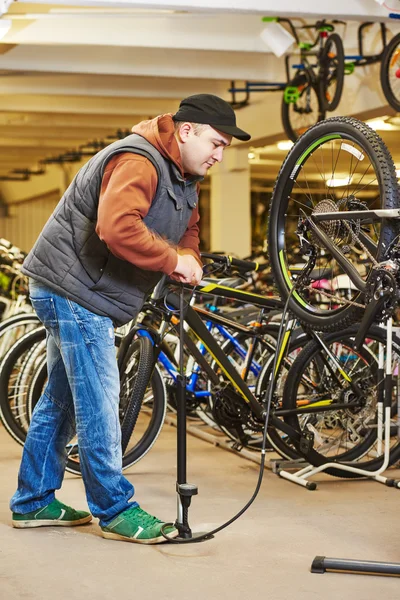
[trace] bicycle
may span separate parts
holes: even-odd
[[[391,324],[400,297],[398,289],[400,197],[394,165],[389,152],[380,137],[365,124],[350,118],[333,118],[315,126],[299,139],[290,152],[279,174],[271,203],[269,226],[269,253],[278,288],[294,314],[314,329],[321,331],[337,331],[359,320],[359,324],[350,336],[347,332],[340,334],[352,352],[359,353],[361,348],[367,348],[373,322],[386,322],[387,335],[386,348],[382,333],[375,369],[376,373],[371,370],[371,378],[377,390],[375,401],[377,415],[369,427],[378,442],[377,459],[372,461],[372,474],[380,481],[385,480],[379,475],[398,455],[399,443],[390,451],[391,418],[398,413],[397,400],[398,378],[398,341],[392,341]],[[324,292],[329,299],[323,308],[316,305],[311,276],[312,271],[326,272],[328,266],[330,274],[331,292]],[[304,258],[304,266],[301,272],[293,275],[287,260],[287,244],[298,246]],[[361,401],[366,395],[361,386],[353,383],[350,400],[346,401],[348,411],[359,412],[365,406]],[[363,469],[354,469],[338,460],[338,469],[332,467],[327,471],[336,475],[353,477],[362,476],[368,473],[370,465],[363,465]],[[335,279],[344,272],[353,284],[347,298],[335,293]],[[311,346],[297,359],[303,373],[317,352]],[[325,340],[324,368],[328,369],[333,355]],[[361,250],[367,258],[367,265],[360,271],[356,268]],[[310,181],[311,163],[317,169],[318,187]],[[303,190],[298,200],[294,201],[293,189]],[[320,467],[334,462],[328,457],[320,461]],[[316,437],[310,436],[311,447],[315,451]],[[314,395],[307,394],[308,402],[317,400]],[[340,185],[332,185],[340,172]],[[384,352],[386,352],[386,375],[383,368]],[[314,361],[313,369],[318,373],[318,364]],[[296,377],[290,380],[296,390]],[[342,452],[342,459],[346,461],[349,456]],[[293,393],[287,405],[293,405]],[[316,457],[309,462],[318,465]]]
[[[196,290],[196,295],[206,296],[212,293],[215,298],[230,298],[252,304],[256,303],[262,310],[257,319],[249,325],[235,321],[223,315],[194,305],[193,310],[204,322],[206,328],[228,356],[231,363],[246,379],[251,378],[254,383],[261,371],[265,361],[276,353],[276,337],[279,326],[268,322],[268,316],[281,308],[281,302],[275,298],[265,298],[259,295],[221,284],[219,280],[202,281]],[[197,415],[209,425],[220,427],[229,437],[243,445],[252,446],[253,440],[250,430],[244,432],[239,428],[231,430],[224,428],[218,414],[213,410],[212,397],[209,381],[215,365],[207,359],[210,350],[201,341],[197,344],[192,340],[190,328],[183,341],[188,348],[189,356],[186,367],[186,404],[192,415]],[[173,329],[178,339],[178,344],[182,343],[176,330],[179,322],[175,315],[164,306],[164,300],[160,293],[161,285],[156,288],[149,303],[146,304],[143,311],[144,315],[124,340],[120,350],[120,356],[124,355],[125,350],[136,336],[146,336],[152,339],[157,363],[165,374],[170,405],[176,395],[179,376],[177,361],[165,345],[165,338]],[[231,263],[243,265],[248,272],[256,267],[255,263],[210,254],[202,255],[220,261],[223,271]]]
[[[345,402],[337,397],[325,399],[323,408],[320,407],[321,398],[304,400],[289,407],[284,402],[274,401],[269,405],[267,398],[269,389],[256,389],[243,378],[210,333],[201,318],[190,304],[186,303],[183,316],[185,322],[194,336],[206,347],[209,355],[213,357],[213,368],[208,364],[203,355],[196,356],[196,360],[205,371],[209,379],[214,413],[225,428],[234,431],[240,436],[240,432],[262,430],[267,418],[269,434],[274,430],[281,437],[282,431],[290,442],[292,450],[313,464],[340,461],[342,455],[325,457],[322,452],[314,447],[314,438],[307,428],[303,429],[301,425],[307,417],[314,416],[323,413],[325,417],[332,419],[341,412],[363,410],[371,422],[377,422],[377,410],[374,402],[367,402],[357,394],[357,378],[347,371],[347,367],[336,360],[327,363],[333,377],[336,370],[347,382],[355,397]],[[367,429],[364,433],[359,431],[359,440],[350,440],[351,446],[347,448],[352,460],[361,459],[377,441],[377,429]],[[170,322],[171,316],[180,308],[180,297],[167,285],[164,290],[158,290],[160,305],[165,300],[164,310],[165,322]],[[151,329],[139,330],[135,333],[139,336],[145,336],[152,340],[154,356],[152,364],[156,364],[159,350],[159,332]],[[363,363],[370,377],[374,377],[377,363],[375,351],[370,350],[369,355],[372,359]],[[196,347],[190,337],[185,332],[183,342],[189,352],[196,352]],[[381,457],[369,457],[364,466],[373,469],[377,462],[381,464]],[[369,332],[378,345],[383,340],[383,333],[379,330]],[[326,343],[317,335],[316,340],[326,349]],[[368,353],[368,344],[362,346],[362,352]],[[347,336],[356,334],[353,329]],[[397,342],[397,357],[400,347]],[[341,333],[335,335],[340,340]],[[394,447],[399,452],[399,444]]]
[[[262,319],[250,327],[231,322],[223,317],[193,306],[194,311],[205,320],[205,325],[215,338],[215,327],[223,332],[223,336],[226,342],[220,347],[255,396],[264,396],[269,386],[274,357],[276,353],[276,340],[279,324],[268,322],[269,313],[266,314],[266,324],[262,324]],[[235,444],[236,450],[245,447],[255,450],[261,450],[262,427],[249,412],[246,418],[235,422],[225,415],[232,409],[227,404],[222,408],[214,400],[214,391],[212,370],[218,372],[219,366],[214,360],[207,364],[207,349],[200,340],[200,349],[193,345],[189,331],[185,339],[190,357],[186,367],[186,403],[188,408],[197,410],[197,414],[209,425],[217,425]],[[163,336],[170,331],[167,324],[173,324],[175,329],[179,322],[173,312],[166,309],[163,296],[158,290],[147,309],[152,314],[158,314],[159,318],[156,326],[146,320],[144,331],[141,324],[137,324],[131,334],[122,343],[127,346],[136,335],[144,335],[152,338],[157,364],[164,364],[172,381],[166,387],[173,385],[175,392],[179,375],[176,364],[166,358],[164,351]],[[276,369],[277,377],[274,393],[275,408],[286,409],[283,399],[284,384],[289,375],[291,366],[298,353],[311,338],[310,334],[298,329],[291,329],[296,323],[290,323],[283,346],[287,348],[287,354],[282,352]],[[276,428],[271,427],[268,431],[268,442],[283,458],[297,459],[301,456],[288,437]],[[212,286],[213,293],[227,294],[216,281]],[[207,255],[216,261],[225,262],[230,258],[216,255]],[[266,302],[260,296],[250,295],[245,295],[254,302]],[[244,293],[233,288],[229,294],[234,297]],[[228,333],[225,328],[229,329],[233,333]]]
[[[290,75],[290,55],[285,56],[285,64],[288,83],[284,91],[281,108],[282,121],[284,129],[290,140],[294,141],[312,125],[324,119],[326,111],[334,111],[339,104],[342,95],[344,79],[344,52],[343,43],[339,35],[334,32],[334,23],[345,24],[340,21],[329,23],[323,20],[311,25],[303,25],[299,29],[315,29],[317,33],[314,42],[304,42],[300,41],[297,30],[290,19],[283,19],[277,18],[277,23],[287,23],[294,38],[300,53],[300,63],[292,65],[295,70],[294,77]],[[315,64],[309,60],[316,60]]]
[[[289,139],[294,141],[309,127],[325,118],[326,111],[332,111],[336,109],[340,101],[343,89],[345,61],[344,56],[343,42],[338,34],[334,32],[334,24],[345,24],[335,20],[330,24],[324,20],[318,21],[314,24],[295,27],[290,19],[274,17],[263,17],[263,22],[274,22],[287,24],[296,42],[300,55],[300,63],[289,66],[290,54],[285,57],[286,82],[252,82],[246,81],[244,88],[235,87],[235,82],[231,81],[231,87],[228,91],[232,94],[232,105],[235,109],[248,105],[250,93],[268,91],[283,91],[281,114],[284,129]],[[317,33],[316,39],[312,42],[301,42],[297,29],[316,29]],[[239,102],[236,97],[236,92],[245,92],[245,99]],[[291,72],[291,68],[295,68],[295,76]]]

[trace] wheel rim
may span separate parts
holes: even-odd
[[[332,401],[350,404],[347,408],[299,416],[288,417],[287,421],[296,429],[313,433],[313,450],[326,459],[335,461],[354,460],[365,462],[376,459],[384,451],[377,438],[377,430],[378,414],[377,410],[378,388],[381,383],[378,368],[378,339],[368,339],[360,352],[355,351],[350,340],[334,341],[328,345],[331,352],[339,362],[342,369],[361,389],[360,404],[352,409],[351,402],[358,402],[347,380],[340,375],[335,379],[326,367],[327,361],[321,359],[322,349],[317,350],[310,358],[305,369],[294,378],[292,394],[285,407],[292,408]],[[398,369],[398,354],[393,357],[393,368]],[[395,406],[397,390],[393,390],[393,406]],[[397,439],[393,438],[392,444],[397,444]]]
[[[366,210],[381,208],[380,187],[381,175],[378,167],[357,140],[349,134],[333,132],[323,136],[309,145],[302,153],[299,149],[296,164],[284,185],[277,224],[277,239],[280,267],[288,291],[297,286],[293,294],[295,301],[304,309],[318,316],[339,313],[352,303],[364,308],[364,299],[338,262],[323,247],[307,223],[306,218],[316,212],[332,212],[347,210]],[[361,226],[359,221],[339,221],[321,222],[319,226],[354,265],[363,262],[359,275],[365,280],[376,256],[381,227],[380,222]],[[309,272],[301,286],[298,279]]]

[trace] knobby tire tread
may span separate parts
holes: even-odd
[[[380,172],[382,188],[381,195],[384,199],[382,208],[390,209],[400,207],[399,189],[393,160],[385,144],[376,132],[361,122],[351,117],[333,117],[317,124],[311,128],[300,137],[288,154],[279,172],[273,191],[268,218],[267,243],[272,272],[278,292],[284,302],[288,298],[289,291],[281,267],[279,259],[278,234],[279,215],[284,201],[283,193],[290,174],[301,154],[314,142],[328,134],[339,133],[347,134],[357,138],[357,142],[371,158]],[[339,329],[345,329],[362,318],[364,309],[354,306],[348,306],[336,314],[318,315],[312,314],[298,304],[296,300],[292,297],[289,302],[289,310],[301,323],[318,331],[327,332]],[[378,262],[384,259],[386,251],[399,235],[399,227],[396,221],[390,219],[382,221],[377,257]]]

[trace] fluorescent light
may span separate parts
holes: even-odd
[[[281,141],[277,143],[277,145],[278,149],[283,150],[290,150],[293,145],[293,142],[289,140],[284,140],[286,141]]]
[[[326,181],[327,187],[339,187],[348,185],[351,183],[352,177],[350,176],[346,178],[337,178],[329,179]]]
[[[387,130],[391,131],[393,130],[397,130],[397,128],[392,125],[393,124],[388,123],[382,119],[371,119],[373,120],[366,121],[367,125],[376,131],[382,131]]]

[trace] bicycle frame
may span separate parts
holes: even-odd
[[[243,348],[243,355],[247,355],[244,377],[238,372],[211,333],[210,328],[199,315],[206,316],[208,321],[214,325],[227,326],[239,332],[251,333],[252,329],[228,319],[220,315],[187,305],[183,317],[190,330],[203,346],[201,351],[190,336],[185,331],[183,342],[199,367],[216,387],[221,383],[216,372],[205,359],[206,352],[210,355],[232,385],[234,390],[250,407],[253,413],[259,420],[264,421],[267,415],[267,406],[265,400],[257,398],[247,384],[245,380],[251,366],[256,369],[257,365],[253,364],[254,353],[256,344],[252,344],[249,357]],[[321,412],[337,409],[349,408],[349,404],[338,403],[331,399],[326,399],[293,409],[272,408],[272,412],[269,416],[269,424],[282,432],[299,444],[307,443],[306,435],[290,426],[279,418],[291,415],[304,415],[308,413]],[[136,325],[124,340],[122,344],[127,346],[135,335],[145,335],[153,340],[155,351],[155,359],[157,361],[162,351],[161,341],[171,322],[173,314],[180,309],[180,298],[174,291],[167,291],[168,310],[154,305],[154,310],[159,310],[164,322],[159,331],[145,325]],[[217,283],[202,282],[199,292],[226,297],[250,301],[271,309],[281,307],[282,303],[274,298],[266,298],[253,293],[226,287]],[[286,331],[279,349],[275,371],[275,376],[283,364],[287,365],[286,358],[286,351],[289,346],[293,323],[291,320],[290,324],[286,323]],[[340,364],[331,356],[325,363],[333,377],[347,377]],[[176,367],[169,360],[168,366],[175,380],[179,377]],[[269,347],[272,353],[276,355],[276,347],[264,339],[262,343]],[[310,333],[323,346],[323,341],[315,332]],[[254,330],[254,340],[262,340],[262,336],[258,336]],[[164,291],[155,295],[161,298],[166,295]],[[193,384],[195,380],[190,380],[188,385]],[[358,407],[356,401],[353,406]],[[351,378],[346,379],[351,383]]]
[[[271,22],[286,23],[289,27],[290,31],[294,38],[297,47],[300,53],[301,60],[305,64],[292,65],[292,68],[304,70],[307,72],[313,87],[317,86],[319,74],[315,73],[315,66],[309,64],[307,56],[318,56],[323,47],[326,32],[334,30],[333,26],[322,21],[318,28],[318,22],[315,26],[318,31],[315,39],[313,43],[302,43],[299,38],[296,28],[290,19],[273,17],[265,17],[262,21]],[[248,105],[250,98],[250,93],[259,92],[264,92],[285,91],[292,78],[290,73],[289,62],[290,55],[286,55],[285,60],[286,82],[260,82],[244,81],[244,87],[236,87],[235,80],[231,81],[231,86],[228,90],[232,95],[232,100],[231,105],[235,108],[240,108]],[[245,93],[245,98],[239,102],[236,98],[236,93]],[[319,42],[320,46],[319,51],[312,51]],[[307,26],[300,26],[300,28],[307,28]]]
[[[234,348],[241,357],[246,359],[246,375],[250,371],[256,376],[261,372],[261,366],[254,360],[253,356],[247,356],[247,351],[240,343],[237,338],[226,329],[221,323],[227,324],[238,333],[244,333],[251,334],[252,328],[237,324],[219,315],[212,315],[214,319],[206,321],[205,325],[208,331],[215,327],[224,339],[232,344]],[[202,364],[196,363],[191,373],[187,378],[187,382],[186,389],[196,398],[202,398],[211,396],[211,392],[207,390],[196,390],[196,388],[202,365],[204,368],[204,362],[201,361]],[[167,355],[163,350],[161,345],[155,344],[157,351],[157,359],[161,364],[175,383],[177,383],[179,374],[177,366]],[[144,335],[154,341],[153,337],[148,329],[142,329],[139,324],[136,329],[138,335]],[[203,357],[208,351],[202,342],[198,349]],[[265,347],[274,352],[275,348],[267,341],[264,341]],[[201,309],[195,308],[195,311],[201,313]],[[208,314],[206,310],[204,314]]]
[[[267,416],[267,407],[265,402],[257,399],[211,334],[195,309],[188,305],[184,312],[184,319],[197,339],[203,344],[218,366],[233,386],[235,390],[250,407],[254,415],[263,422]],[[269,424],[288,435],[291,439],[299,444],[304,443],[304,435],[283,421],[278,417],[289,415],[302,415],[310,413],[349,407],[349,405],[336,403],[332,400],[326,400],[324,406],[316,406],[312,404],[291,410],[274,409],[269,416]],[[284,359],[285,351],[288,346],[290,336],[285,334],[278,356],[276,368],[277,373]],[[175,292],[168,292],[168,304],[172,306],[174,310],[178,310],[180,305],[180,298]],[[211,373],[207,370],[212,382],[218,385],[220,382],[217,374],[211,368]],[[195,345],[189,336],[185,336],[184,342],[190,352],[192,349],[191,344]],[[343,370],[337,362],[336,366],[343,374]],[[203,356],[203,360],[198,362],[204,363],[209,367]]]
[[[383,452],[383,463],[376,471],[372,472],[342,463],[327,463],[319,467],[308,466],[294,474],[281,470],[279,475],[289,480],[306,487],[310,486],[307,478],[332,467],[372,478],[381,483],[400,487],[400,482],[395,482],[381,475],[387,468],[389,464],[391,425],[391,403],[393,384],[392,361],[392,318],[388,317],[386,324],[386,368],[384,362],[384,348],[380,343],[378,371],[380,375],[378,386],[378,399],[377,403],[378,413],[377,435],[379,452]],[[365,291],[367,283],[358,276],[354,267],[333,243],[329,237],[318,227],[317,222],[334,220],[340,218],[344,220],[359,220],[365,223],[389,218],[400,219],[400,209],[383,209],[381,210],[351,211],[339,211],[335,213],[315,213],[306,219],[321,243],[330,251],[360,292]],[[366,336],[369,328],[374,321],[382,306],[385,299],[390,292],[387,292],[379,297],[374,297],[368,304],[355,339],[353,347],[357,350],[361,347]],[[372,268],[369,278],[374,273]],[[308,489],[315,489],[313,486]]]
[[[323,230],[318,227],[317,223],[321,221],[342,220],[352,220],[356,219],[362,223],[380,222],[384,219],[400,219],[400,209],[376,209],[378,210],[354,211],[344,211],[321,213],[315,213],[310,217],[306,218],[314,233],[322,244],[329,250],[346,273],[357,289],[361,292],[365,292],[368,281],[362,279],[353,265],[333,243],[329,237]],[[355,348],[358,349],[376,315],[386,298],[382,296],[371,301],[367,307],[360,325],[360,329],[356,339]],[[372,269],[369,278],[372,276],[373,271]]]

